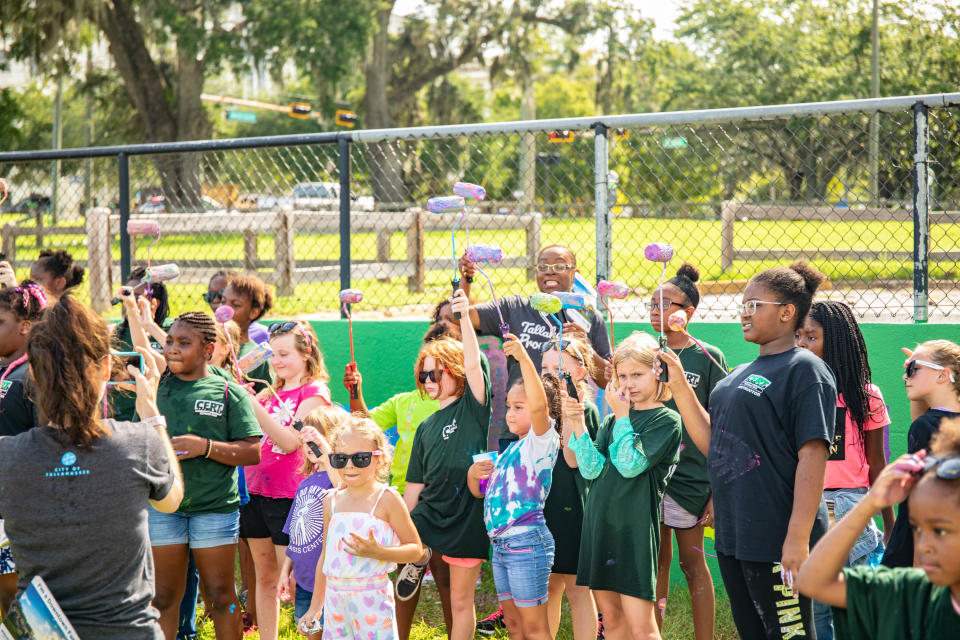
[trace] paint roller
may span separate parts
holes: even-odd
[[[136,293],[143,287],[146,286],[145,292],[148,296],[152,294],[149,284],[169,281],[179,277],[180,273],[179,266],[175,263],[167,264],[147,267],[144,276],[138,284],[133,287],[125,287],[121,289],[128,292],[131,296]],[[119,297],[115,297],[110,300],[112,305],[120,304],[122,301]]]
[[[689,318],[683,310],[678,310],[668,316],[667,324],[672,330],[682,332],[694,342],[724,374],[728,373],[727,369],[720,364],[709,352],[702,343],[689,333],[687,327]]]
[[[485,199],[486,191],[484,187],[480,185],[464,182],[455,182],[453,189],[453,193],[466,199],[477,201],[481,201]],[[468,245],[470,244],[469,235],[469,225],[464,223],[464,229],[466,237],[466,241]]]
[[[659,345],[661,350],[665,348],[666,342],[664,334],[664,319],[663,315],[665,311],[663,304],[663,281],[665,276],[667,263],[673,257],[674,253],[672,246],[666,243],[654,242],[646,246],[644,253],[645,257],[650,261],[663,263],[663,265],[659,281],[660,303],[660,334],[658,339]],[[666,364],[661,360],[661,374],[659,378],[659,382],[668,382],[669,378]]]
[[[491,279],[479,265],[480,263],[496,264],[502,261],[503,257],[503,252],[499,245],[491,244],[477,244],[467,246],[465,253],[466,259],[475,264],[477,269],[485,278],[488,282],[500,320],[500,331],[502,336],[506,336],[510,331],[510,326],[504,320],[497,296]]]
[[[614,321],[613,314],[606,300],[607,298],[618,299],[625,299],[631,294],[631,288],[624,283],[615,281],[601,280],[597,285],[597,291],[604,306],[607,310],[610,318],[610,341],[611,345],[615,345],[614,332]]]
[[[455,231],[463,221],[466,214],[464,197],[458,195],[429,198],[427,202],[427,208],[430,213],[451,213],[460,211],[461,215],[451,230],[451,239],[453,262],[453,276],[451,283],[454,295],[460,287],[460,280],[457,273],[457,261],[455,235]],[[455,313],[454,318],[460,320],[460,313]]]
[[[558,334],[556,340],[556,347],[558,352],[559,360],[558,367],[561,379],[567,377],[562,368],[562,337],[563,325],[559,318],[556,314],[563,308],[564,303],[560,296],[567,292],[558,292],[551,294],[541,292],[531,296],[529,302],[531,307],[540,313],[545,318],[549,317],[555,321],[558,327]],[[581,300],[582,307],[582,296],[580,296]]]
[[[351,289],[340,290],[339,297],[341,302],[341,306],[348,319],[351,360],[348,366],[351,371],[355,373],[357,369],[354,354],[354,344],[352,328],[352,316],[347,305],[361,302],[363,299],[363,293],[359,289]],[[357,384],[351,385],[350,394],[351,399],[359,399]]]

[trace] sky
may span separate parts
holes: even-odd
[[[654,34],[656,39],[661,40],[673,38],[674,22],[679,12],[679,0],[632,0],[633,4],[639,8],[643,16],[655,20]],[[414,11],[420,3],[420,0],[397,0],[394,9],[394,15],[405,15]]]

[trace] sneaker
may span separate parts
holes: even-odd
[[[476,627],[477,632],[484,635],[492,635],[499,629],[505,629],[503,608],[500,606],[497,611],[486,618],[477,622]]]
[[[427,570],[431,553],[428,548],[428,558],[421,563],[413,563],[404,565],[398,574],[396,580],[396,595],[398,600],[406,601],[413,597],[419,589],[423,577]]]
[[[605,640],[604,630],[602,617],[602,613],[598,612],[598,623],[597,640]]]

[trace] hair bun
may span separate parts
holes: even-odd
[[[805,261],[796,261],[789,266],[789,269],[795,272],[803,278],[806,289],[811,295],[815,294],[818,289],[828,278]]]
[[[700,279],[700,272],[698,268],[689,262],[684,262],[677,271],[677,277],[684,277],[695,283]]]

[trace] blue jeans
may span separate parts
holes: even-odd
[[[517,607],[533,607],[543,604],[547,601],[549,576],[553,562],[555,546],[553,537],[545,524],[538,524],[526,532],[506,537],[497,537],[492,539],[492,559],[493,573],[498,594],[498,600],[513,600]]]
[[[884,552],[883,536],[872,520],[858,538],[845,564],[846,568],[867,564],[877,565]],[[845,488],[845,489],[824,490],[824,499],[833,503],[832,516],[832,523],[839,520],[858,503],[867,492],[868,488]],[[831,609],[829,605],[814,600],[814,619],[818,640],[834,640],[834,632]]]
[[[160,546],[180,544],[188,544],[190,549],[209,548],[236,544],[238,540],[239,526],[239,512],[219,513],[184,514],[180,512],[162,513],[152,507],[148,507],[148,521],[149,533],[152,546]]]
[[[176,640],[196,640],[198,631],[196,622],[199,585],[199,577],[197,567],[192,553],[190,553],[186,579],[186,589],[180,605],[179,616],[179,627]]]

